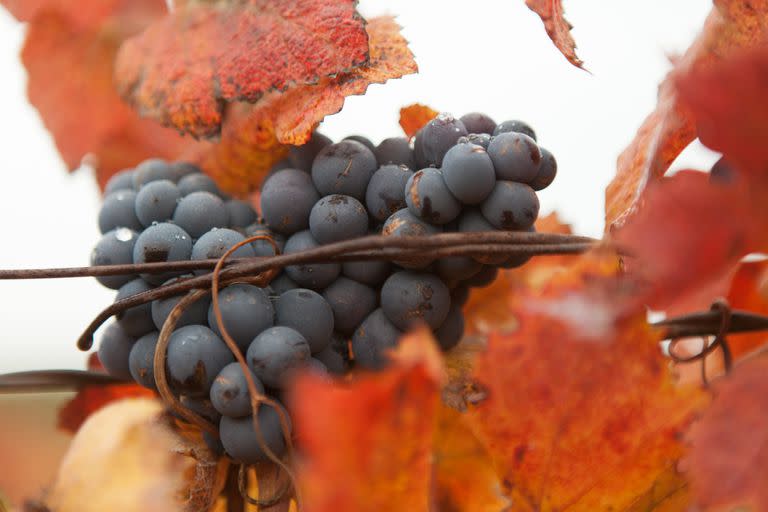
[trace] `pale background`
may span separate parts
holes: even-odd
[[[525,7],[523,0],[450,1],[442,0],[361,0],[360,9],[363,15],[396,14],[420,66],[420,74],[370,88],[366,96],[349,98],[342,113],[328,118],[320,130],[335,139],[351,134],[365,134],[375,142],[400,133],[397,121],[399,107],[418,101],[458,115],[475,110],[486,112],[499,121],[515,117],[528,121],[538,133],[540,142],[554,153],[559,163],[557,182],[540,194],[543,215],[555,209],[581,233],[600,236],[603,224],[603,192],[615,169],[615,160],[655,104],[656,86],[669,69],[668,56],[681,53],[695,36],[711,6],[711,0],[581,0],[564,2],[581,55],[592,74],[575,69],[553,48],[537,16]],[[100,195],[89,171],[68,174],[35,110],[25,100],[25,73],[18,59],[25,29],[0,7],[0,205],[0,268],[79,266],[87,264],[91,248],[100,237],[95,224]],[[49,368],[82,368],[86,357],[75,348],[75,339],[97,312],[112,301],[115,293],[98,285],[92,278],[0,283],[0,372]],[[707,168],[717,156],[694,144],[674,166]]]

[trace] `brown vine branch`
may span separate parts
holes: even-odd
[[[51,391],[76,390],[86,386],[122,384],[126,384],[127,382],[102,373],[74,370],[43,370],[39,371],[27,371],[0,375],[0,394],[7,393],[42,392]]]

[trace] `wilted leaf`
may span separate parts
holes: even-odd
[[[768,510],[768,488],[765,484],[768,479],[768,359],[762,357],[736,367],[731,375],[719,382],[716,388],[716,398],[700,420],[692,428],[689,436],[692,446],[690,456],[686,458],[685,468],[691,479],[694,498],[704,510],[735,510],[740,506],[755,510]]]
[[[209,3],[194,2],[182,5],[164,19],[152,25],[142,34],[126,42],[120,51],[116,65],[120,93],[144,115],[196,136],[211,136],[220,133],[224,105],[229,102],[242,101],[255,102],[265,93],[291,86],[315,83],[322,78],[348,71],[368,61],[368,40],[363,20],[355,10],[355,2],[351,0],[330,3],[322,0],[291,0],[277,3],[266,0],[248,0],[243,2]]]
[[[97,386],[89,386],[82,389],[68,402],[59,410],[58,427],[63,430],[73,433],[77,432],[81,426],[92,414],[113,402],[128,398],[144,397],[149,398],[156,396],[153,392],[136,384],[121,384],[119,385]]]
[[[99,181],[102,186],[115,171],[134,165],[148,157],[174,158],[188,142],[173,132],[151,121],[141,119],[122,101],[114,90],[112,78],[113,62],[122,34],[101,29],[81,30],[73,27],[64,15],[45,12],[38,14],[30,24],[21,58],[29,74],[28,93],[31,103],[38,109],[46,127],[50,130],[63,160],[70,169],[76,169],[86,155],[90,155],[89,162],[96,167]]]
[[[630,506],[647,493],[683,452],[678,436],[704,397],[697,389],[677,389],[658,346],[658,335],[647,326],[643,307],[627,312],[610,301],[620,302],[620,297],[608,287],[603,294],[589,286],[606,287],[616,276],[609,260],[595,255],[586,255],[579,264],[547,285],[542,294],[522,297],[514,311],[521,326],[513,333],[491,332],[487,351],[479,357],[473,376],[487,390],[487,398],[470,410],[475,430],[487,447],[516,505],[515,510],[620,510]]]
[[[400,109],[399,123],[408,138],[414,137],[419,130],[438,115],[438,112],[425,105],[419,104],[413,104]]]
[[[213,456],[202,446],[192,446],[188,440],[179,437],[164,416],[161,404],[155,400],[137,399],[115,403],[91,416],[75,436],[61,465],[55,482],[45,496],[46,507],[57,512],[80,512],[112,510],[145,512],[158,511],[206,510],[220,489],[219,472]],[[201,477],[210,492],[204,500],[198,489]]]
[[[567,58],[570,63],[579,68],[583,67],[583,61],[579,59],[575,52],[576,44],[570,32],[573,27],[564,17],[564,10],[562,4],[562,0],[526,0],[526,5],[540,16],[543,22],[548,35],[560,52]]]
[[[355,512],[389,510],[429,510],[432,469],[432,443],[439,400],[439,387],[443,378],[440,357],[429,332],[424,328],[402,339],[390,368],[380,373],[360,376],[350,382],[330,382],[321,376],[309,375],[301,377],[294,387],[292,411],[297,439],[304,457],[299,469],[299,481],[307,511]]]
[[[616,175],[606,190],[606,229],[621,227],[643,198],[647,187],[662,176],[675,158],[696,136],[695,122],[690,112],[682,108],[674,83],[676,75],[709,67],[744,48],[762,44],[768,27],[768,1],[721,0],[716,2],[706,21],[702,32],[685,53],[676,63],[675,68],[659,87],[658,102],[656,109],[644,122],[633,141],[619,157]]]

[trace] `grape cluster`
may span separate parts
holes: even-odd
[[[421,236],[444,232],[475,232],[501,230],[532,231],[540,207],[536,192],[551,184],[557,171],[553,155],[537,144],[535,132],[524,122],[508,121],[498,124],[485,115],[473,112],[458,119],[442,113],[418,132],[412,142],[403,137],[387,138],[377,145],[358,135],[334,142],[317,132],[305,146],[291,148],[287,159],[274,166],[261,189],[260,217],[248,203],[227,197],[195,165],[151,160],[115,175],[107,185],[98,224],[103,234],[90,257],[93,265],[215,259],[248,236],[268,235],[280,251],[288,254],[371,234],[391,236]],[[218,292],[221,322],[244,355],[258,392],[279,398],[292,373],[301,368],[326,374],[344,374],[353,366],[377,370],[386,364],[385,354],[410,327],[422,322],[431,328],[442,349],[449,350],[459,342],[465,329],[462,309],[470,288],[490,285],[499,269],[521,266],[528,257],[497,255],[399,261],[360,261],[300,264],[286,267],[264,288],[244,283],[229,285]],[[184,405],[220,426],[220,447],[235,459],[249,464],[267,458],[253,430],[251,403],[245,375],[224,342],[210,298],[199,299],[184,311],[169,339],[165,365],[169,383]],[[160,329],[181,297],[171,297],[126,310],[104,331],[98,357],[110,374],[156,389],[153,361]],[[97,278],[102,284],[117,291],[116,301],[189,276],[178,272]],[[259,408],[258,421],[267,446],[278,455],[286,448],[277,410],[266,405]],[[277,250],[265,239],[239,247],[232,257],[273,256]]]

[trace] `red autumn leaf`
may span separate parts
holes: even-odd
[[[152,391],[135,384],[119,384],[104,386],[87,386],[78,391],[75,397],[62,407],[59,413],[58,427],[63,430],[75,433],[91,414],[112,402],[126,398],[143,397],[149,398],[156,396]]]
[[[606,229],[620,227],[635,210],[648,186],[661,178],[673,160],[696,136],[694,120],[690,112],[683,109],[674,83],[675,75],[709,67],[725,59],[741,49],[761,44],[768,30],[768,1],[764,0],[745,2],[741,0],[722,0],[716,2],[706,22],[702,32],[685,53],[676,63],[675,68],[659,87],[658,103],[656,109],[644,122],[633,141],[619,157],[616,175],[606,190]],[[732,75],[727,81],[734,81]]]
[[[38,109],[46,126],[51,132],[63,160],[70,169],[76,169],[86,155],[91,155],[90,162],[96,166],[99,181],[102,186],[114,172],[133,165],[151,156],[173,158],[189,143],[172,131],[164,128],[151,121],[141,119],[121,101],[114,89],[112,79],[113,61],[122,36],[116,32],[95,29],[81,30],[73,27],[65,15],[46,12],[38,14],[30,24],[21,58],[29,74],[28,93],[31,103]]]
[[[679,436],[695,409],[703,403],[704,395],[695,388],[675,388],[669,367],[658,347],[658,334],[648,327],[642,306],[626,311],[616,308],[617,295],[608,289],[604,295],[589,290],[589,283],[609,284],[616,279],[616,269],[611,269],[610,260],[587,254],[577,265],[548,284],[542,294],[521,296],[514,311],[520,321],[516,332],[491,332],[486,352],[480,355],[472,376],[486,391],[486,397],[470,409],[474,430],[489,450],[517,510],[624,510],[640,500],[666,476],[684,450]]]
[[[579,59],[575,52],[576,44],[570,32],[573,27],[564,17],[564,10],[562,4],[562,0],[526,0],[526,5],[540,16],[543,22],[548,35],[560,52],[567,58],[570,63],[579,68],[583,68],[583,61]]]
[[[690,456],[686,458],[684,467],[690,476],[694,499],[703,510],[735,510],[741,507],[746,507],[751,510],[768,510],[768,504],[768,452],[768,359],[761,357],[736,367],[732,374],[718,383],[716,390],[716,398],[698,423],[692,427],[689,438],[692,444]]]
[[[291,0],[277,3],[263,0],[232,3],[191,3],[183,5],[140,35],[124,43],[116,61],[116,74],[120,93],[143,114],[194,136],[212,136],[220,133],[224,106],[229,102],[242,101],[255,102],[270,90],[282,90],[294,84],[312,84],[324,77],[347,71],[368,62],[368,40],[363,20],[355,9],[356,2],[349,0],[331,3],[321,0]]]
[[[759,261],[757,262],[745,262],[740,265],[733,279],[727,296],[730,306],[735,309],[743,310],[758,314],[768,315],[768,261]],[[728,342],[734,356],[746,354],[768,342],[768,333],[759,331],[754,333],[732,334],[728,336]]]
[[[438,112],[425,105],[419,104],[413,104],[400,109],[399,123],[408,138],[414,137],[419,130],[438,115]]]
[[[440,357],[428,331],[423,328],[412,335],[404,337],[389,369],[380,373],[360,376],[351,382],[331,382],[322,376],[308,375],[299,378],[294,387],[292,414],[297,438],[304,457],[299,469],[299,482],[307,511],[352,512],[391,510],[394,504],[401,510],[428,510],[430,501],[431,457],[432,440],[439,400],[439,386],[443,378]]]

